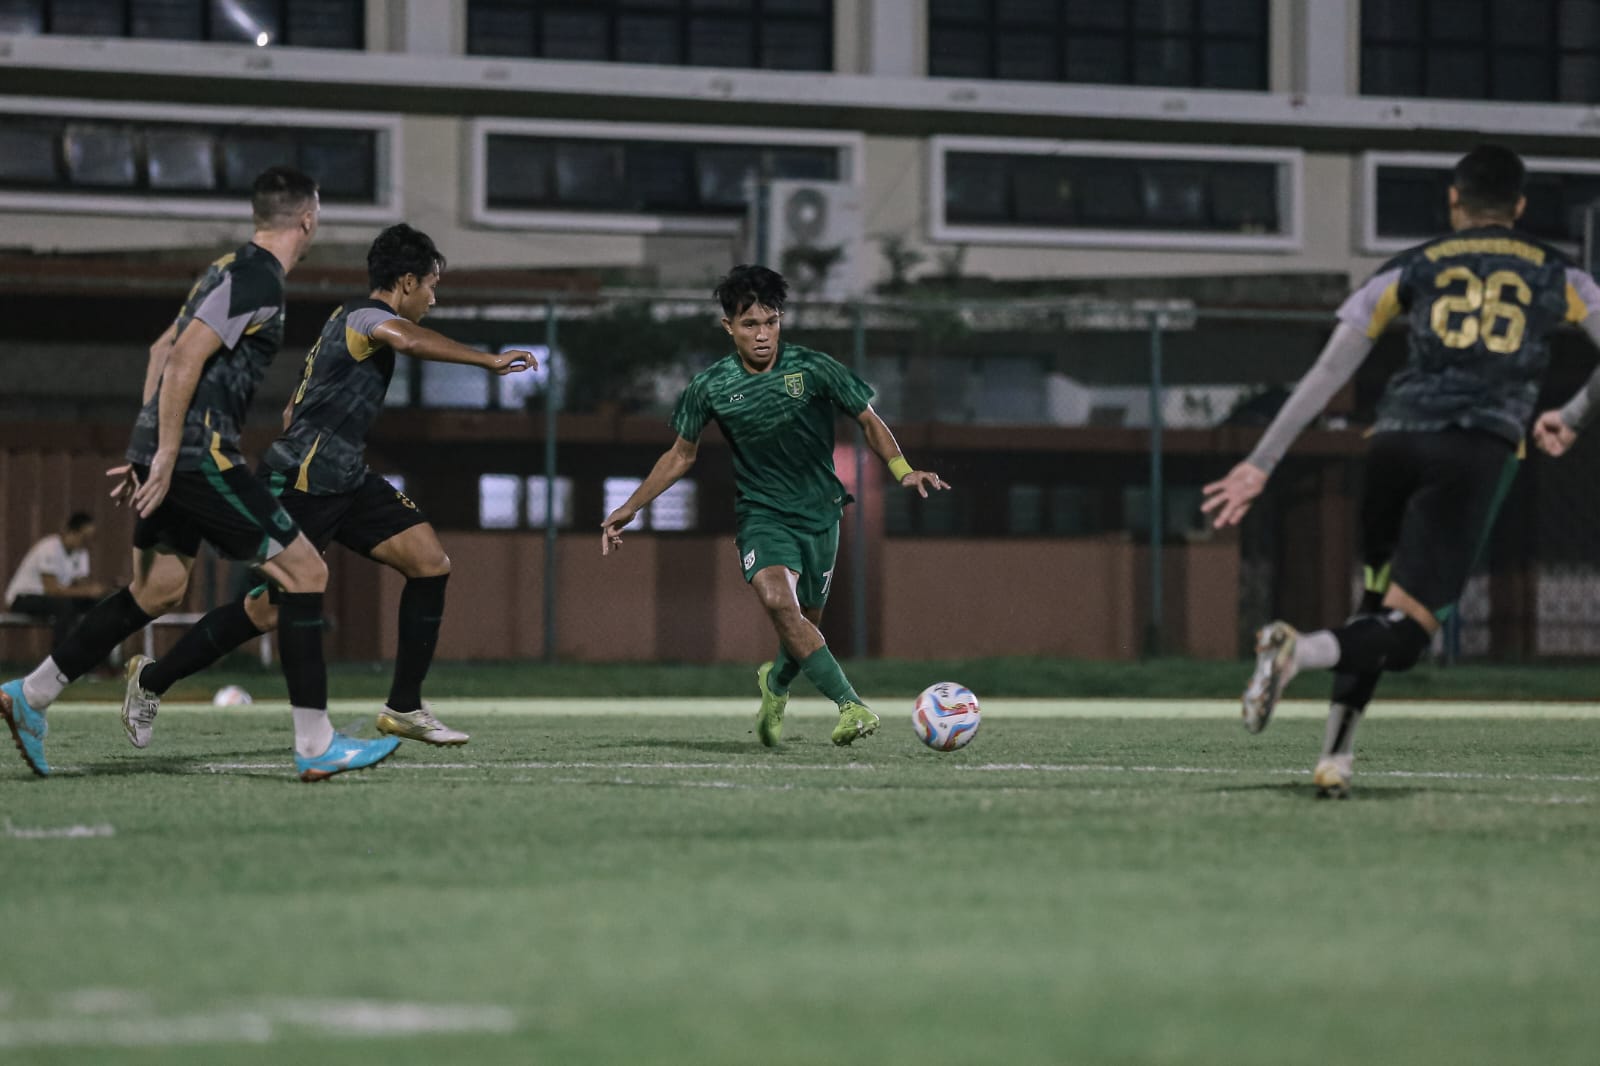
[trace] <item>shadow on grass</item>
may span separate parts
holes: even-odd
[[[1210,791],[1223,794],[1236,793],[1274,793],[1290,798],[1319,799],[1324,802],[1388,801],[1407,798],[1415,795],[1460,790],[1423,788],[1405,786],[1357,785],[1345,800],[1339,801],[1317,797],[1316,787],[1308,783],[1296,781],[1278,784],[1263,784],[1228,786],[1218,786]]]
[[[645,749],[693,751],[723,754],[750,754],[762,752],[781,752],[782,748],[764,749],[752,734],[748,739],[711,740],[688,740],[653,738],[632,739],[596,746],[611,749]]]

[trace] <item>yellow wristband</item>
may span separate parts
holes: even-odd
[[[888,470],[897,482],[901,481],[914,469],[902,455],[898,455],[888,462]]]

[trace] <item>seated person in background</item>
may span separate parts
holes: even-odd
[[[6,590],[5,603],[10,610],[22,614],[45,617],[53,621],[55,638],[58,642],[95,603],[111,591],[109,586],[89,579],[90,562],[88,549],[95,532],[94,518],[81,510],[70,516],[61,532],[41,538],[26,554]]]

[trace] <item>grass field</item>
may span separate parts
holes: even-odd
[[[471,746],[444,753],[408,745],[385,767],[311,787],[290,778],[286,714],[167,708],[150,751],[129,749],[111,709],[78,704],[52,711],[52,780],[32,780],[9,747],[0,761],[0,1060],[34,1063],[1228,1063],[1594,1063],[1599,1042],[1600,718],[1591,707],[1481,708],[1389,704],[1364,726],[1354,799],[1316,802],[1307,779],[1323,728],[1314,705],[1291,706],[1262,737],[1245,736],[1230,703],[1042,704],[994,699],[972,747],[949,755],[923,750],[900,714],[851,750],[827,744],[828,719],[815,701],[795,708],[784,747],[766,752],[750,735],[748,702],[533,704],[504,700],[438,708],[476,733]],[[371,711],[369,702],[336,707],[341,726]]]

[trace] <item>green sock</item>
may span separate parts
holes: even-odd
[[[774,695],[783,695],[787,693],[792,683],[801,671],[801,665],[780,642],[780,648],[775,658],[773,669],[768,673],[767,684]]]
[[[825,645],[800,662],[800,668],[817,689],[838,705],[848,701],[861,702],[859,697],[844,674],[829,648]]]

